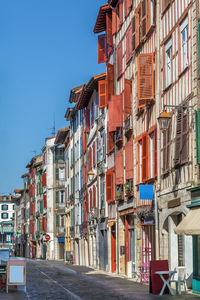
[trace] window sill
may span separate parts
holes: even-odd
[[[188,64],[179,74],[178,76],[179,78],[185,74],[189,67],[188,68]]]

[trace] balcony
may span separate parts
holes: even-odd
[[[133,126],[132,125],[132,119],[131,115],[129,116],[128,117],[125,121],[125,135],[129,135],[127,134],[132,133]]]

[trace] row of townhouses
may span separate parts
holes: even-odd
[[[72,88],[65,114],[67,127],[60,129],[55,137],[47,138],[41,154],[33,158],[27,166],[27,173],[22,175],[24,182],[24,189],[15,194],[18,219],[18,230],[22,234],[17,236],[16,243],[18,254],[33,258],[54,259],[62,259],[66,261],[132,277],[143,263],[149,264],[150,260],[168,259],[170,269],[180,266],[186,266],[188,287],[193,285],[193,291],[200,291],[200,226],[199,222],[200,210],[200,175],[199,171],[200,157],[200,118],[199,81],[200,69],[199,58],[200,42],[199,1],[195,0],[110,0],[100,7],[93,30],[98,39],[98,63],[105,63],[105,73],[94,76],[80,86]]]

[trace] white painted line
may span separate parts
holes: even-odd
[[[82,298],[81,298],[77,295],[67,289],[60,284],[45,273],[42,271],[38,269],[39,271],[49,279],[53,281],[55,283],[61,287],[72,297],[73,297],[74,300],[82,300]]]

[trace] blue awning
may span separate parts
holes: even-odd
[[[58,241],[59,243],[64,242],[65,242],[65,238],[63,237],[58,237]]]
[[[139,185],[139,196],[140,200],[153,200],[154,198],[154,196],[153,185]]]

